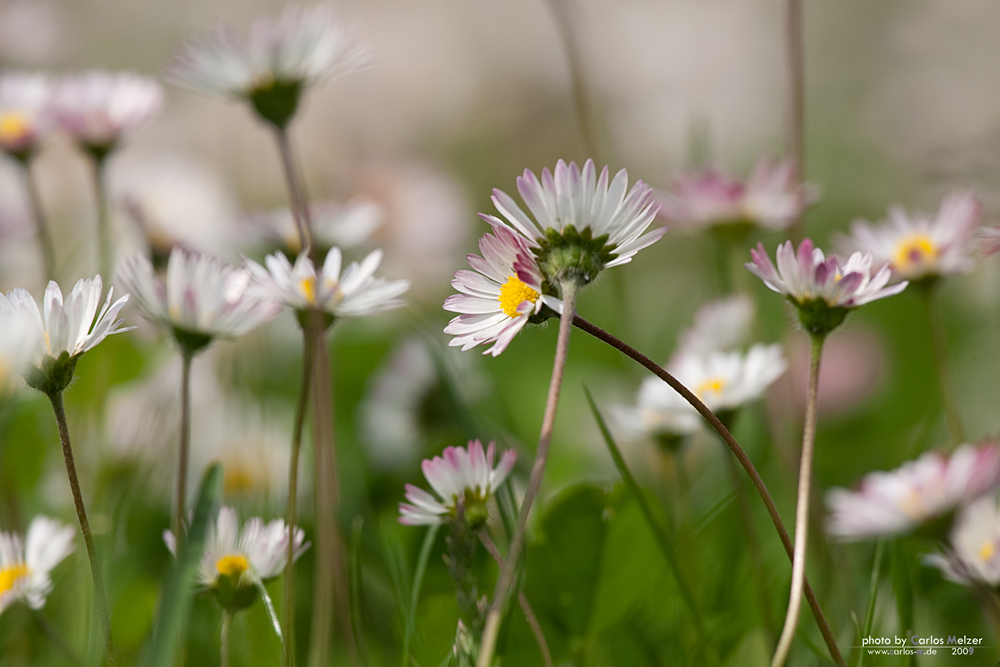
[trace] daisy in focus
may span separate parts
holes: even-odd
[[[553,172],[545,168],[540,179],[528,169],[516,181],[518,191],[533,217],[528,216],[508,194],[494,188],[492,201],[507,222],[494,216],[481,214],[494,228],[510,225],[523,235],[536,258],[543,274],[555,287],[568,280],[583,286],[593,280],[602,269],[628,263],[638,251],[654,243],[667,231],[665,227],[643,234],[659,211],[659,205],[653,201],[651,187],[638,180],[627,193],[628,172],[623,168],[612,179],[606,166],[598,176],[593,160],[587,160],[582,170],[573,162],[568,165],[560,159]]]
[[[995,488],[1000,481],[1000,451],[995,444],[978,446],[961,445],[949,457],[937,452],[929,452],[891,472],[875,472],[864,476],[857,491],[834,488],[827,493],[826,502],[830,512],[826,530],[829,534],[846,541],[904,534],[938,518],[947,518],[956,510]]]
[[[875,262],[888,262],[895,276],[903,279],[914,280],[968,273],[974,267],[975,242],[983,211],[982,203],[968,190],[950,193],[943,201],[937,214],[933,219],[921,214],[908,215],[900,206],[889,207],[889,220],[876,226],[862,220],[853,224],[850,236],[842,240],[844,247],[872,253]]]
[[[496,450],[495,443],[491,442],[485,450],[479,440],[469,441],[467,448],[449,447],[444,450],[442,457],[424,460],[422,466],[425,477],[440,499],[413,485],[406,484],[406,498],[410,503],[400,503],[400,523],[407,525],[428,525],[445,523],[456,518],[461,503],[465,520],[473,530],[485,524],[488,513],[487,504],[489,499],[509,475],[516,461],[516,454],[512,449],[504,452],[494,468]]]
[[[929,554],[924,559],[924,563],[937,567],[949,580],[966,585],[984,585],[995,588],[1000,584],[1000,510],[996,497],[986,496],[964,507],[959,514],[950,533],[950,548],[946,554]]]
[[[534,317],[544,317],[540,312],[544,304],[558,312],[562,310],[559,300],[543,294],[544,277],[525,239],[503,224],[494,224],[493,235],[487,233],[480,240],[479,245],[482,256],[471,254],[466,257],[475,271],[463,270],[457,271],[451,285],[461,293],[447,298],[443,306],[445,310],[460,313],[444,329],[445,333],[454,336],[448,345],[459,346],[465,351],[480,344],[494,343],[484,353],[495,357],[504,351],[516,334]]]
[[[41,74],[15,73],[0,74],[0,149],[21,160],[27,160],[38,150],[41,142],[50,131],[52,126],[49,112],[52,93],[52,85],[48,78]]]
[[[357,68],[367,61],[368,53],[338,21],[330,5],[319,5],[312,7],[289,7],[276,19],[259,19],[244,36],[224,26],[191,42],[172,58],[165,75],[174,84],[197,92],[248,100],[260,117],[283,129],[294,115],[302,92],[311,85]]]
[[[36,516],[30,524],[25,538],[13,533],[0,532],[0,614],[14,602],[23,601],[32,609],[41,609],[53,587],[49,572],[74,550],[75,529],[47,516]]]

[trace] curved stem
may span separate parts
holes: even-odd
[[[797,185],[801,182],[804,172],[804,56],[801,0],[786,0],[784,25],[785,31],[786,73],[785,152],[793,167],[793,182]],[[796,242],[803,237],[801,214],[796,217],[791,230],[791,236]]]
[[[95,598],[104,636],[106,664],[110,667],[114,667],[116,663],[115,653],[111,631],[110,619],[103,581],[94,541],[86,511],[74,461],[68,427],[61,392],[57,391],[48,395],[54,411],[57,424],[69,481],[78,518],[84,538],[95,587]]]
[[[303,328],[304,343],[302,376],[299,399],[295,412],[289,469],[289,477],[286,522],[288,543],[286,558],[283,613],[284,617],[284,640],[283,666],[292,667],[295,661],[294,600],[294,557],[295,553],[294,530],[297,520],[298,468],[305,417],[309,399],[313,361],[316,339],[311,327],[307,326]]]
[[[487,616],[476,667],[490,667],[498,636],[502,610],[506,604],[513,586],[516,566],[523,544],[528,515],[542,483],[557,410],[568,350],[570,334],[574,319],[577,285],[571,281],[565,281],[561,287],[563,303],[552,374],[535,460],[518,517],[518,521],[509,547],[506,561],[499,577],[491,606]]]
[[[826,336],[813,335],[811,341],[811,357],[805,419],[799,475],[792,576],[790,597],[784,626],[770,667],[782,667],[787,657],[797,626],[805,577],[806,550],[808,534],[809,503],[817,414],[818,381],[823,344]]]
[[[952,445],[956,446],[964,441],[964,434],[947,358],[947,348],[943,326],[939,311],[935,303],[935,295],[936,285],[928,284],[921,290],[932,341],[935,367],[938,376],[945,413]]]
[[[220,667],[229,667],[229,638],[233,614],[225,609],[223,612],[222,624],[220,636]]]
[[[744,451],[719,418],[696,396],[668,372],[647,357],[619,339],[581,317],[575,316],[573,325],[619,350],[654,374],[676,391],[701,414],[727,445],[750,477],[765,506],[788,556],[792,558],[793,546],[773,500],[762,479]],[[839,667],[847,667],[845,662],[807,579],[804,583],[805,595],[832,658]]]
[[[274,129],[290,199],[290,206],[296,226],[301,252],[308,252],[315,264],[318,258],[314,256],[316,250],[312,244],[312,230],[309,210],[302,182],[296,168],[288,134],[286,129],[275,126]]]
[[[177,483],[175,505],[174,532],[177,542],[177,553],[180,553],[185,534],[185,525],[184,521],[186,509],[188,457],[190,444],[190,375],[193,353],[182,349],[181,415],[180,434],[178,460]]]
[[[46,276],[49,281],[55,279],[55,255],[54,246],[48,228],[47,220],[41,203],[41,199],[36,182],[31,171],[31,164],[29,159],[19,160],[23,168],[26,189],[32,211],[41,252]]]

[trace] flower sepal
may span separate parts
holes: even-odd
[[[60,393],[66,389],[73,380],[75,368],[80,355],[70,356],[67,351],[63,351],[57,359],[47,355],[43,357],[40,367],[33,367],[26,371],[24,377],[27,384],[31,387],[49,396]]]
[[[275,126],[278,130],[283,130],[287,127],[297,110],[302,89],[302,82],[297,80],[291,81],[275,80],[266,85],[261,85],[253,89],[249,94],[249,100],[259,117]]]
[[[603,234],[595,238],[590,227],[584,228],[582,232],[578,232],[573,224],[564,226],[561,233],[552,227],[545,229],[545,237],[539,240],[540,249],[535,251],[541,271],[552,284],[561,284],[566,281],[574,281],[579,287],[588,284],[611,262],[619,256],[612,251],[616,246],[608,243],[609,235]]]
[[[179,327],[174,326],[173,329],[173,336],[184,354],[192,357],[206,348],[213,341],[213,336],[204,333],[188,331]]]
[[[809,299],[800,301],[789,295],[788,300],[796,307],[800,322],[805,330],[812,336],[819,336],[824,337],[843,323],[851,309],[843,306],[831,306],[823,298]]]
[[[337,318],[334,314],[316,309],[298,309],[294,310],[297,321],[304,332],[318,320],[321,328],[320,333],[326,332],[334,323]]]
[[[211,590],[220,607],[226,611],[232,613],[248,608],[256,601],[259,591],[249,577],[245,576],[245,570],[237,569],[228,573],[220,573],[215,584]]]

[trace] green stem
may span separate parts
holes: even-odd
[[[23,168],[26,189],[31,207],[43,261],[46,277],[49,281],[55,279],[55,252],[37,185],[32,173],[30,159],[19,160]]]
[[[174,532],[177,543],[177,553],[179,553],[185,536],[185,523],[188,459],[190,444],[191,419],[190,414],[190,375],[193,355],[190,351],[182,349],[181,413],[180,433],[174,525]]]
[[[862,632],[860,639],[870,636],[873,627],[875,606],[877,598],[878,586],[885,549],[886,539],[880,539],[877,543],[874,558],[873,567],[870,579],[869,598],[867,604],[865,618]],[[860,650],[857,667],[862,667],[866,651]]]
[[[221,667],[229,667],[229,641],[233,614],[229,611],[223,610],[222,624],[220,636],[220,663]]]
[[[100,274],[107,284],[111,284],[113,277],[114,248],[111,236],[108,195],[107,188],[107,157],[91,154],[97,210],[97,229],[99,260],[98,268]]]
[[[498,579],[492,603],[488,613],[476,667],[490,667],[499,634],[501,615],[509,598],[514,584],[516,567],[523,545],[528,515],[542,483],[554,426],[575,312],[577,285],[571,281],[566,281],[561,286],[563,309],[560,321],[552,375],[535,460],[519,513],[518,520],[508,551],[507,557]]]
[[[106,663],[110,667],[115,667],[116,661],[108,608],[102,576],[92,533],[85,507],[75,465],[61,390],[48,395],[54,411],[57,424],[69,481],[78,518],[84,538],[95,587],[95,597],[104,637]]]
[[[406,618],[404,637],[402,661],[402,667],[409,667],[410,659],[410,648],[416,624],[416,612],[419,600],[424,575],[440,524],[434,524],[429,527],[420,551],[416,567],[410,599],[410,603]]]
[[[948,362],[946,339],[940,312],[935,301],[936,284],[928,283],[922,288],[923,299],[933,346],[933,353],[935,366],[939,381],[944,408],[952,445],[956,446],[964,441],[964,436],[962,424]]]

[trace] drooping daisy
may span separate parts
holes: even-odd
[[[356,247],[367,241],[384,220],[385,210],[379,203],[366,197],[358,196],[342,204],[334,201],[314,202],[309,206],[313,241],[320,249],[336,247],[347,249]],[[292,211],[286,208],[250,215],[246,221],[269,242],[277,242],[297,255],[302,250]]]
[[[157,277],[150,261],[142,255],[134,254],[123,261],[118,274],[119,279],[135,296],[137,304],[148,319],[169,328],[183,349],[192,353],[199,351],[214,339],[239,337],[274,317],[280,309],[279,305],[250,288],[251,276],[249,271],[232,266],[215,257],[177,247],[170,253],[165,283]]]
[[[155,80],[130,73],[95,70],[66,78],[58,86],[52,100],[53,116],[58,125],[74,139],[84,149],[94,155],[100,157],[113,150],[122,139],[158,114],[163,106],[163,90]]]
[[[875,262],[887,262],[896,277],[910,280],[967,273],[974,267],[975,236],[982,217],[982,204],[971,191],[958,191],[950,194],[944,199],[936,216],[932,219],[922,214],[909,215],[899,206],[889,207],[889,220],[876,226],[861,219],[852,225],[851,235],[842,240],[843,247],[872,253]]]
[[[660,216],[682,228],[694,229],[716,227],[759,227],[772,230],[785,229],[801,216],[807,207],[816,202],[816,190],[795,180],[795,171],[791,162],[762,158],[757,164],[752,174],[745,183],[733,178],[714,168],[695,173],[677,176],[667,192],[657,193],[656,197],[661,204]]]
[[[50,576],[52,569],[74,550],[75,529],[47,516],[36,516],[30,524],[25,538],[13,533],[0,532],[0,614],[15,601],[22,600],[32,609],[42,609],[53,586]]]
[[[1000,480],[1000,450],[996,445],[961,445],[949,457],[937,452],[929,452],[891,472],[874,472],[865,476],[856,492],[837,488],[829,490],[826,500],[830,513],[826,530],[832,535],[846,541],[908,533],[922,524],[947,515],[996,487]]]
[[[441,500],[414,485],[406,484],[406,497],[409,503],[400,503],[400,523],[407,525],[427,525],[444,523],[456,517],[458,502],[462,502],[465,519],[474,530],[486,522],[488,500],[512,471],[517,455],[512,449],[504,452],[494,468],[495,443],[491,441],[485,451],[480,440],[469,441],[467,448],[449,447],[444,450],[442,457],[424,460],[422,466],[425,477]]]
[[[561,308],[558,299],[542,294],[544,278],[526,240],[503,224],[494,224],[493,235],[487,233],[480,240],[479,245],[482,256],[471,254],[466,257],[475,271],[463,270],[457,271],[451,285],[463,294],[449,296],[444,303],[444,309],[461,314],[450,321],[443,332],[454,336],[449,346],[461,346],[464,351],[483,343],[494,343],[484,353],[495,357],[504,351],[516,334],[546,305],[557,311]]]
[[[20,159],[27,159],[38,149],[41,141],[51,129],[50,104],[52,93],[52,85],[49,79],[42,74],[14,73],[0,74],[0,149]]]
[[[744,265],[748,270],[763,281],[771,290],[784,295],[797,307],[800,320],[807,331],[814,335],[825,335],[841,324],[850,310],[872,301],[899,293],[908,285],[906,281],[886,287],[892,273],[887,262],[872,272],[873,257],[871,253],[854,252],[844,264],[834,255],[826,256],[821,249],[814,247],[810,239],[806,238],[800,243],[797,254],[790,240],[779,246],[776,253],[777,267],[771,261],[762,243],[751,250],[752,262]]]
[[[216,520],[208,523],[205,541],[205,551],[199,566],[198,583],[204,588],[211,591],[224,609],[234,611],[250,606],[256,598],[258,582],[266,581],[279,575],[287,564],[289,530],[283,520],[276,519],[266,524],[259,516],[248,519],[240,530],[238,515],[233,508],[224,506],[220,509]],[[311,545],[304,543],[304,531],[296,526],[292,532],[294,541],[293,560],[297,560]],[[176,557],[176,537],[168,529],[163,535],[167,547]]]
[[[582,285],[591,281],[605,268],[628,263],[637,252],[657,241],[667,230],[661,227],[643,235],[660,208],[652,199],[652,188],[638,180],[627,193],[628,172],[623,168],[611,180],[606,166],[598,176],[592,159],[587,161],[582,170],[573,162],[568,165],[561,159],[552,172],[545,168],[540,179],[528,169],[516,180],[518,191],[534,218],[528,216],[508,194],[494,188],[492,201],[507,223],[494,216],[480,214],[495,227],[510,225],[524,236],[537,259],[543,275],[556,285],[567,279]]]
[[[244,36],[224,26],[191,42],[172,58],[165,75],[174,84],[199,92],[248,100],[262,118],[283,129],[294,115],[302,92],[319,81],[356,69],[368,59],[368,53],[338,21],[332,8],[326,4],[310,7],[289,7],[276,19],[259,19]]]
[[[961,510],[950,533],[948,554],[928,554],[924,559],[924,563],[938,567],[949,580],[966,585],[984,584],[992,588],[1000,585],[1000,508],[995,497],[985,496],[968,505]]]

